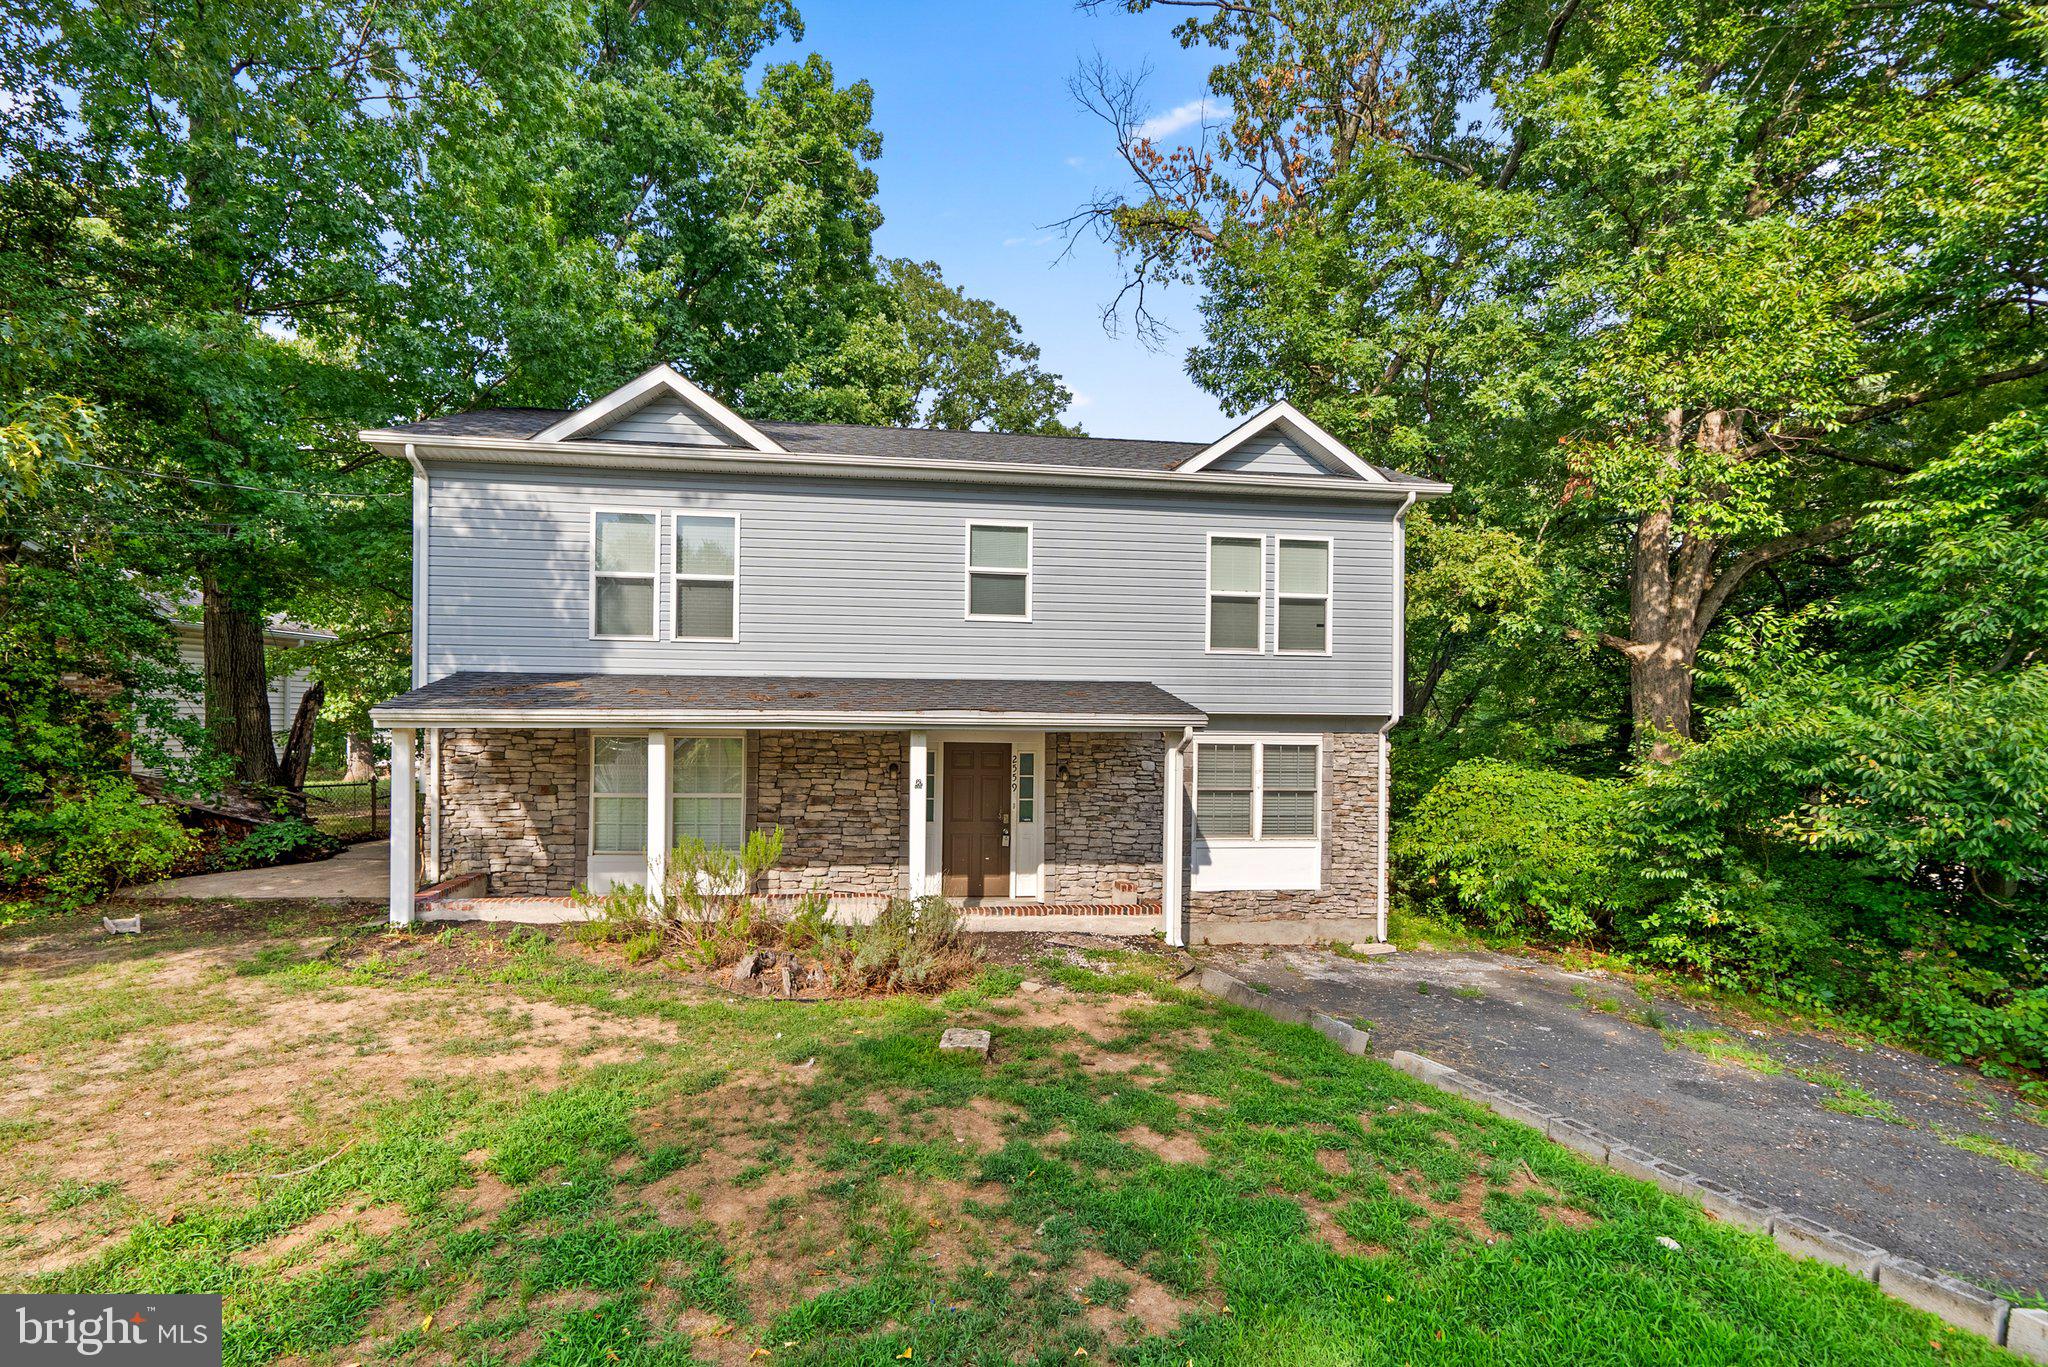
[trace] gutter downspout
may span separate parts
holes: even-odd
[[[1390,715],[1378,729],[1378,842],[1377,932],[1380,943],[1388,941],[1390,880],[1389,874],[1390,730],[1401,721],[1405,713],[1405,615],[1406,609],[1405,518],[1418,496],[1411,490],[1395,515],[1395,554],[1397,573],[1396,607]]]

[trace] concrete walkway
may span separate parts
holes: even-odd
[[[2048,1179],[1952,1142],[1982,1137],[2028,1157],[2048,1174],[2048,1125],[2030,1119],[2011,1093],[1968,1071],[1888,1048],[1858,1048],[1815,1034],[1779,1030],[1661,998],[1646,1004],[1629,983],[1607,974],[1567,972],[1536,960],[1486,953],[1403,952],[1367,964],[1312,950],[1233,950],[1205,954],[1206,960],[1277,997],[1371,1028],[1373,1053],[1411,1050],[1566,1114],[1739,1190],[1953,1274],[2028,1298],[2048,1297]],[[1703,1053],[1718,1042],[1704,1031],[1718,1032],[1719,1042],[1768,1056],[1775,1073]]]
[[[382,901],[388,897],[389,839],[353,844],[329,860],[268,868],[206,874],[166,880],[129,892],[130,897],[154,899],[190,899]]]

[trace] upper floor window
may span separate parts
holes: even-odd
[[[1264,631],[1264,538],[1214,535],[1209,538],[1208,589],[1208,648],[1212,651],[1235,652],[1260,652]]]
[[[1276,650],[1280,653],[1324,654],[1330,652],[1331,544],[1327,538],[1281,538],[1277,546],[1277,583]]]
[[[1031,617],[1031,528],[1027,525],[968,523],[967,531],[967,618],[1027,620]]]
[[[674,636],[676,640],[731,641],[737,638],[738,525],[735,517],[677,513],[674,518]]]
[[[1206,840],[1313,841],[1318,835],[1320,745],[1313,742],[1232,742],[1197,743],[1195,773],[1197,831]]]
[[[655,595],[657,515],[650,512],[596,512],[593,517],[591,634],[599,638],[650,640],[655,638]]]

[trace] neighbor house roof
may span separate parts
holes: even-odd
[[[1129,681],[787,677],[743,675],[591,674],[463,671],[419,687],[371,710],[377,725],[512,725],[597,726],[626,724],[856,727],[993,724],[1081,729],[1149,729],[1201,725],[1207,714],[1151,683]]]

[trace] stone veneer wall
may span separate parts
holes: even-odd
[[[839,896],[907,893],[908,737],[902,733],[875,732],[765,731],[757,733],[750,755],[751,825],[762,828],[780,825],[785,831],[783,862],[765,878],[763,891],[774,895],[820,888]]]
[[[488,892],[508,896],[562,896],[584,881],[584,831],[586,826],[582,775],[587,771],[587,732],[566,730],[450,730],[441,732],[441,842],[443,877],[482,871],[489,875]]]
[[[1046,901],[1058,903],[1129,902],[1162,896],[1163,784],[1164,737],[1159,733],[1048,733],[1045,766],[1050,799],[1046,854]]]
[[[1317,940],[1372,940],[1377,938],[1379,850],[1379,736],[1373,732],[1323,733],[1322,888],[1312,891],[1205,891],[1188,893],[1190,938],[1197,943],[1266,942],[1296,943]],[[1191,787],[1186,811],[1192,849],[1193,809]]]

